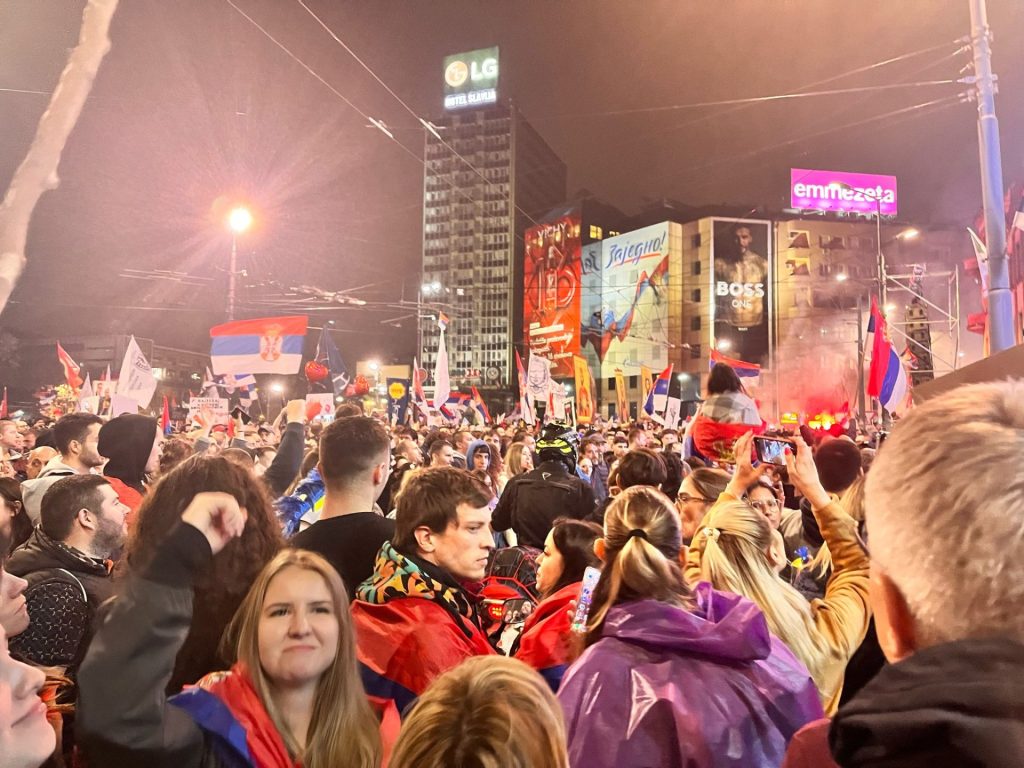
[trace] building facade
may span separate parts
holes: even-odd
[[[425,132],[425,154],[422,282],[419,305],[419,344],[423,368],[433,370],[438,343],[437,315],[442,312],[449,318],[446,341],[453,390],[470,383],[484,389],[508,389],[515,380],[513,347],[522,338],[524,281],[522,263],[525,230],[566,198],[566,166],[510,101],[448,113]]]

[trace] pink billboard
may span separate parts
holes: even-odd
[[[791,207],[806,210],[876,213],[880,211],[882,215],[893,216],[897,215],[897,180],[895,176],[801,169],[793,168],[791,172]]]

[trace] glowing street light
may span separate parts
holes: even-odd
[[[731,347],[731,341],[728,339],[720,339],[717,343],[718,350],[723,352],[728,351]]]
[[[231,210],[228,216],[228,226],[235,234],[242,234],[250,228],[253,222],[253,217],[249,209],[243,206],[238,206]]]
[[[916,238],[920,235],[920,231],[914,227],[910,227],[897,235],[898,238],[905,240],[911,240]]]
[[[229,267],[228,306],[227,312],[229,320],[233,320],[235,316],[237,268],[237,238],[251,227],[253,223],[253,216],[250,210],[243,206],[237,206],[229,212],[227,219],[227,225],[232,234],[232,242],[231,257]]]
[[[836,280],[841,283],[846,281],[848,278],[847,274],[845,272],[841,272],[836,275]]]
[[[276,382],[270,385],[271,391],[277,394],[281,394],[284,392],[284,388],[283,384],[279,382]]]
[[[688,381],[690,378],[689,374],[685,373],[681,373],[677,375],[677,380],[681,383]]]
[[[375,372],[379,370],[380,366],[378,361],[373,360],[368,363],[370,370]]]

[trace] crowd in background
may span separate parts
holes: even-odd
[[[288,403],[277,422],[221,425],[202,413],[183,432],[166,435],[154,417],[76,413],[30,423],[1,420],[0,424],[0,768],[51,766],[487,766],[601,768],[605,766],[1024,766],[1024,564],[1024,505],[1018,465],[1024,450],[1024,385],[1014,382],[966,386],[918,407],[896,423],[885,441],[804,431],[792,434],[780,463],[757,462],[752,404],[728,366],[718,366],[700,413],[678,430],[653,423],[396,425],[344,403],[331,423],[307,423],[304,400]],[[580,594],[589,569],[600,571],[592,593]]]

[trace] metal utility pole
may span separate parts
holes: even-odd
[[[1010,291],[1003,198],[1003,183],[999,134],[994,102],[996,78],[992,71],[991,62],[990,34],[985,0],[969,0],[972,26],[971,34],[979,116],[978,132],[989,279],[988,308],[990,336],[990,354],[1011,348],[1016,343],[1013,319],[1012,295]]]

